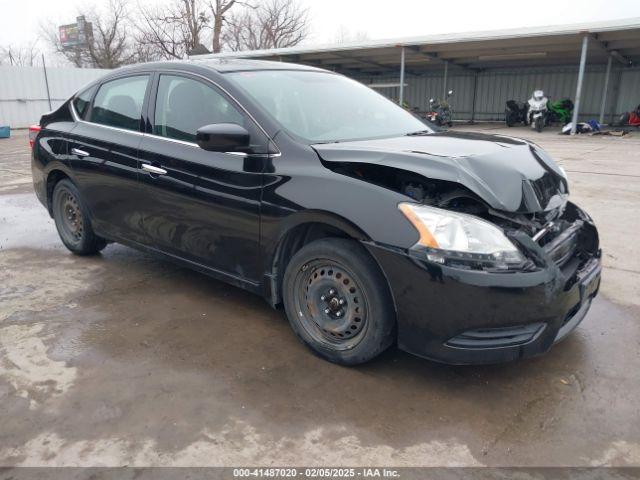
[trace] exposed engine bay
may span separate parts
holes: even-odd
[[[578,268],[581,264],[580,257],[589,258],[598,248],[597,232],[589,217],[572,203],[565,200],[560,206],[549,210],[533,213],[522,213],[506,212],[495,210],[476,194],[464,186],[458,183],[427,178],[416,173],[378,164],[339,162],[327,162],[326,166],[335,172],[365,181],[395,191],[423,204],[480,217],[502,228],[506,234],[521,243],[524,237],[530,247],[535,244],[546,252],[559,268],[569,264],[571,260],[578,260],[574,267]],[[541,258],[532,258],[531,268],[540,263]],[[531,254],[530,248],[526,248],[527,253]]]
[[[521,229],[531,236],[535,235],[545,225],[561,216],[566,206],[538,214],[522,214],[506,212],[499,212],[493,209],[477,195],[461,184],[441,180],[429,179],[413,172],[405,171],[392,167],[359,163],[345,163],[337,164],[333,163],[327,166],[336,172],[363,180],[395,191],[405,195],[423,204],[474,215],[484,218],[506,229]]]

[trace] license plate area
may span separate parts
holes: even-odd
[[[596,294],[599,288],[601,273],[601,265],[597,259],[594,259],[588,263],[579,275],[580,301],[581,304]]]

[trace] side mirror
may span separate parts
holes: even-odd
[[[200,148],[208,151],[219,152],[228,152],[241,151],[250,146],[250,136],[248,131],[243,127],[237,124],[231,123],[219,123],[215,124],[206,125],[198,129],[196,133],[196,142]]]

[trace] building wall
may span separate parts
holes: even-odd
[[[523,102],[530,97],[533,90],[540,88],[552,99],[567,98],[574,100],[577,77],[577,66],[548,68],[532,68],[512,70],[493,70],[478,74],[475,107],[475,120],[503,120],[506,100],[513,99]],[[41,115],[49,110],[43,67],[24,67],[0,66],[0,125],[8,125],[14,128],[24,128],[38,121]],[[616,68],[612,70],[608,96],[606,121],[634,108],[640,103],[640,68]],[[51,105],[53,110],[86,84],[104,75],[107,71],[98,69],[58,68],[47,68]],[[443,76],[440,72],[420,76],[406,75],[405,101],[412,107],[416,107],[421,111],[427,110],[429,97],[440,98],[443,92]],[[450,68],[447,87],[455,91],[450,101],[454,112],[454,119],[470,121],[473,102],[474,77],[472,73],[456,71]],[[605,73],[604,67],[591,67],[587,65],[581,109],[581,120],[599,117]],[[371,77],[359,76],[354,78],[366,84],[390,82],[398,82],[398,74]],[[390,98],[398,99],[399,88],[384,88],[378,90]]]
[[[49,87],[49,95],[51,99],[51,109],[49,104],[43,67],[35,67],[0,66],[0,125],[8,125],[13,128],[24,128],[39,121],[42,114],[56,108],[84,85],[104,75],[108,71],[97,69],[61,68],[46,68]]]
[[[504,120],[505,102],[510,99],[526,101],[535,89],[542,89],[548,97],[554,100],[568,97],[574,102],[578,71],[576,67],[565,67],[515,69],[486,71],[478,74],[475,107],[475,120]],[[616,117],[623,112],[634,109],[640,102],[640,68],[622,68],[614,67],[610,77],[605,120],[609,122],[612,114]],[[421,111],[427,110],[429,98],[441,98],[443,93],[443,72],[419,76],[405,75],[405,101],[412,107],[416,107]],[[473,102],[474,73],[457,71],[449,68],[447,88],[455,91],[449,102],[454,110],[454,118],[460,120],[470,120]],[[580,119],[585,120],[599,117],[605,78],[605,67],[591,67],[587,66],[583,87]],[[361,76],[354,78],[366,84],[390,82],[398,82],[400,74],[369,77]],[[399,87],[378,89],[379,92],[390,98],[397,99],[399,95]],[[615,94],[619,84],[619,95]]]

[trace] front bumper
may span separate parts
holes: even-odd
[[[394,298],[398,323],[398,347],[413,354],[448,364],[484,364],[504,362],[541,354],[572,331],[583,319],[599,289],[601,270],[600,250],[596,248],[593,253],[569,270],[560,268],[551,261],[543,268],[530,272],[494,273],[448,267],[431,263],[417,253],[369,243],[366,247],[378,262],[387,278]]]

